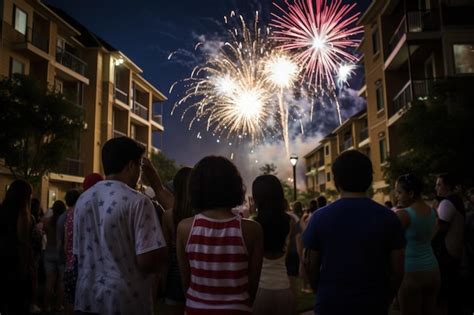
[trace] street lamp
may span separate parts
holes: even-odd
[[[294,201],[298,200],[297,199],[297,195],[296,178],[296,165],[298,160],[298,156],[297,156],[293,154],[293,155],[290,156],[290,162],[293,167],[293,181],[294,197]]]

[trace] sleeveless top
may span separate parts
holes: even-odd
[[[413,208],[410,207],[405,209],[409,215],[410,219],[410,224],[405,232],[405,236],[407,243],[405,253],[405,272],[427,271],[432,270],[438,267],[438,264],[431,245],[432,236],[436,227],[436,215],[433,209],[428,216],[418,216]]]
[[[286,258],[286,254],[281,257],[276,259],[268,259],[264,257],[262,266],[260,279],[259,284],[259,289],[276,290],[288,289],[290,286],[285,262]]]
[[[242,234],[241,220],[239,216],[222,220],[212,219],[198,213],[194,218],[193,224],[185,250],[186,256],[190,264],[191,274],[190,285],[186,294],[186,306],[185,310],[187,315],[214,314],[251,314],[251,306],[249,301],[248,270],[248,254]]]

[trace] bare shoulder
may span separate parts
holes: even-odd
[[[178,223],[177,231],[178,235],[188,235],[192,227],[193,221],[194,221],[194,217],[192,217],[184,219]]]
[[[251,235],[255,237],[257,237],[263,233],[262,230],[262,229],[259,223],[255,221],[247,219],[242,219],[242,229],[245,235],[246,234]]]
[[[410,223],[410,217],[408,211],[405,209],[399,209],[395,211],[396,214],[400,220],[403,226],[403,227],[407,227]]]

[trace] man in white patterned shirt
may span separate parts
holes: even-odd
[[[152,314],[153,309],[152,290],[152,273],[157,272],[166,262],[166,247],[159,220],[153,205],[149,198],[134,189],[141,174],[142,162],[146,165],[147,171],[154,173],[146,177],[155,179],[159,178],[149,161],[143,157],[145,149],[142,145],[127,137],[121,137],[108,140],[102,150],[102,159],[106,180],[98,183],[81,195],[76,205],[74,214],[73,253],[77,256],[78,272],[74,310],[81,313],[120,314]],[[158,188],[162,187],[160,182]]]

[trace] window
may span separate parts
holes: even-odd
[[[25,68],[24,64],[17,60],[13,58],[11,58],[10,67],[10,75],[15,74],[24,74],[24,68]]]
[[[329,155],[329,145],[325,146],[325,154],[328,155]]]
[[[317,183],[320,184],[324,184],[326,182],[326,178],[324,172],[320,172],[322,173],[318,173],[317,179]]]
[[[453,47],[454,58],[455,72],[457,74],[474,74],[474,44],[454,44]]]
[[[376,88],[376,105],[377,111],[380,111],[384,109],[384,98],[382,81],[381,80],[377,80],[375,84]]]
[[[133,124],[131,124],[130,129],[130,136],[132,139],[136,139],[136,126]]]
[[[380,49],[379,44],[379,34],[378,29],[376,26],[372,31],[372,48],[373,54],[374,56],[378,54]]]
[[[331,180],[331,174],[329,171],[327,174],[327,182],[330,182]]]
[[[384,163],[385,162],[387,157],[386,150],[386,142],[385,138],[383,138],[379,140],[379,144],[380,158],[380,163]]]
[[[21,33],[21,34],[26,35],[27,29],[27,14],[22,10],[15,6],[14,9],[14,29]]]

